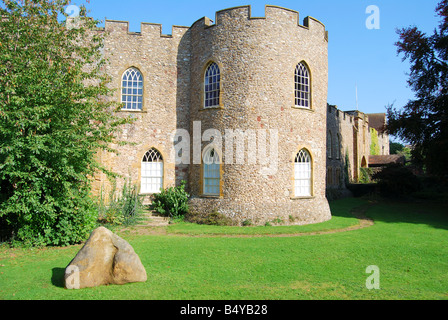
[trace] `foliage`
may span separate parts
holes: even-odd
[[[346,150],[345,158],[344,169],[344,179],[345,185],[347,185],[352,182],[351,181],[350,166],[350,159],[349,152],[350,151]]]
[[[372,182],[372,176],[373,172],[372,168],[366,168],[362,167],[359,169],[360,173],[359,180],[358,182],[362,184],[367,184]]]
[[[168,216],[172,218],[177,218],[185,215],[188,211],[188,204],[189,194],[185,190],[186,182],[182,181],[181,185],[175,187],[171,187],[167,189],[163,189],[159,194],[154,194],[154,199],[151,206],[151,209],[164,216]]]
[[[352,193],[354,197],[358,198],[366,196],[369,196],[375,193],[376,189],[376,184],[370,183],[349,183],[351,184],[347,184],[347,189]]]
[[[408,102],[400,112],[392,106],[387,106],[389,119],[388,128],[390,133],[413,145],[412,155],[414,163],[426,168],[429,173],[444,175],[448,173],[448,132],[448,4],[448,0],[442,0],[437,6],[436,11],[441,18],[441,22],[432,35],[427,35],[416,27],[403,28],[397,31],[401,39],[396,43],[399,53],[404,55],[403,60],[409,60],[411,64],[411,70],[408,82],[411,88],[415,93],[415,99]]]
[[[124,185],[120,196],[116,196],[116,182],[113,183],[113,187],[110,192],[108,201],[105,203],[101,195],[98,205],[98,213],[99,221],[103,223],[128,226],[136,223],[141,215],[143,210],[142,197],[139,196],[137,187],[128,180]]]
[[[395,154],[406,157],[406,161],[411,161],[412,156],[411,155],[411,150],[410,148],[405,146],[400,143],[392,142],[390,142],[390,154]]]
[[[70,0],[35,0],[31,1],[5,0],[0,10],[0,93],[0,178],[1,184],[0,213],[15,230],[17,238],[33,245],[66,245],[80,242],[87,236],[96,219],[94,205],[89,198],[90,179],[97,169],[102,169],[95,159],[98,150],[114,151],[108,148],[118,127],[129,120],[120,118],[111,110],[119,106],[103,98],[113,94],[108,87],[110,79],[104,72],[106,62],[102,56],[103,38],[96,30],[97,21],[87,18],[85,7],[81,8],[78,27],[68,28],[65,22],[67,16],[65,9]]]
[[[378,132],[376,129],[372,128],[370,128],[371,141],[370,150],[370,155],[380,155],[380,148],[378,140]]]
[[[399,154],[399,152],[403,151],[404,147],[404,145],[400,143],[394,142],[391,141],[389,145],[390,147],[390,154],[392,155]]]
[[[382,196],[387,197],[396,197],[407,196],[414,192],[419,191],[421,187],[420,180],[407,168],[401,165],[393,164],[386,167],[382,170],[373,175],[373,179],[378,180],[378,187],[380,192]]]

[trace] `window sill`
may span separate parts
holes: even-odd
[[[222,110],[225,108],[222,106],[216,106],[212,107],[206,107],[208,108],[202,107],[200,110],[199,108],[200,113],[201,111],[212,110]]]
[[[315,196],[296,196],[298,197],[294,196],[296,197],[290,197],[291,200],[302,200],[311,199],[315,199]]]
[[[119,112],[134,113],[147,113],[147,111],[143,110],[136,110],[128,109],[130,110],[126,109],[121,109],[116,112]]]
[[[311,112],[315,112],[315,110],[311,108],[304,107],[298,106],[292,106],[292,109],[297,109],[306,111]]]
[[[199,196],[200,198],[213,199],[223,199],[223,196],[217,195],[207,195],[203,194]]]

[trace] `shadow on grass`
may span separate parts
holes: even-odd
[[[448,230],[448,206],[447,202],[435,200],[425,200],[412,198],[404,199],[375,197],[376,198],[370,200],[375,204],[367,213],[367,215],[376,221],[379,221],[389,223],[401,223],[424,224],[435,228]]]
[[[65,287],[64,282],[65,268],[53,268],[52,271],[52,276],[51,281],[53,285],[60,288],[64,288]]]

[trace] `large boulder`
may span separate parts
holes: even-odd
[[[134,282],[145,282],[148,278],[144,267],[140,259],[130,244],[104,227],[100,227],[92,232],[88,240],[83,247],[67,267],[65,271],[65,287],[68,289],[79,289],[111,284],[122,284]]]

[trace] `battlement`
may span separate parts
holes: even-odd
[[[327,112],[329,117],[330,116],[335,117],[339,119],[338,121],[345,122],[353,124],[357,121],[355,120],[361,120],[366,123],[369,123],[369,115],[357,110],[343,111],[338,108],[338,106],[332,105],[328,105]]]
[[[356,120],[360,119],[361,120],[367,123],[369,122],[369,116],[366,114],[360,111],[356,110],[352,110],[350,111],[346,111],[344,112],[350,115]]]
[[[162,34],[162,25],[154,23],[141,23],[141,32],[129,32],[129,21],[106,20],[104,30],[112,35],[122,36],[126,35],[129,36],[133,36],[169,38],[180,37],[184,35],[188,31],[189,27],[172,25],[172,34]]]
[[[225,25],[231,23],[235,23],[234,20],[239,20],[243,21],[248,20],[263,20],[271,22],[286,23],[291,23],[301,28],[316,32],[321,32],[325,40],[328,40],[328,31],[326,31],[325,25],[317,19],[308,16],[303,20],[303,24],[300,24],[299,16],[299,12],[289,9],[277,6],[269,5],[265,5],[265,17],[252,17],[251,8],[250,4],[245,6],[239,6],[221,10],[216,12],[215,21],[212,21],[209,17],[204,17],[196,21],[191,27],[202,24],[205,28],[210,28],[221,25]]]
[[[313,32],[322,33],[324,39],[328,41],[328,32],[322,22],[312,17],[305,17],[302,24],[300,24],[299,17],[299,12],[289,9],[277,6],[269,5],[265,5],[265,17],[256,17],[252,16],[250,5],[242,6],[225,9],[216,12],[215,21],[207,17],[202,18],[193,23],[191,27],[172,25],[172,34],[162,34],[162,24],[142,22],[140,32],[129,32],[129,21],[105,20],[105,27],[101,29],[113,35],[120,36],[144,36],[167,38],[181,37],[192,27],[201,25],[205,28],[210,28],[221,25],[225,25],[230,23],[234,24],[236,20],[246,21],[257,20],[263,20],[275,23],[291,23],[299,27]]]

